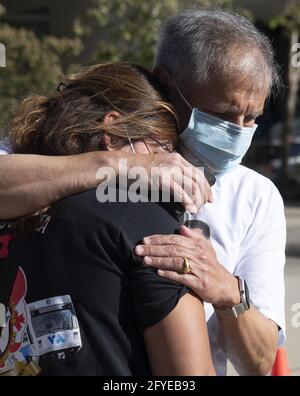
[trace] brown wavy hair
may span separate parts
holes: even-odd
[[[141,140],[151,135],[156,135],[160,140],[173,143],[176,141],[178,124],[174,110],[166,100],[164,95],[152,74],[140,66],[129,64],[116,64],[108,63],[94,65],[76,74],[66,78],[63,91],[53,96],[31,96],[22,102],[19,111],[12,124],[10,136],[12,146],[15,153],[20,153],[50,155],[66,155],[77,154],[106,148],[102,145],[103,132],[110,136],[113,145],[116,149],[128,143],[128,136],[132,139]],[[103,120],[106,114],[111,111],[117,111],[122,115],[109,125],[104,125]]]
[[[10,135],[11,143],[15,153],[50,155],[70,155],[99,150],[105,150],[104,133],[109,135],[113,148],[117,149],[128,143],[128,136],[133,140],[142,140],[151,135],[165,143],[176,144],[178,124],[174,109],[166,100],[163,92],[151,73],[140,66],[129,64],[115,64],[110,63],[95,65],[65,79],[64,89],[55,95],[47,97],[34,95],[26,99],[21,103],[19,111],[12,123]],[[15,231],[22,235],[33,231],[41,224],[50,206],[32,215],[13,221]],[[118,111],[121,116],[107,126],[103,122],[105,115],[111,111]]]

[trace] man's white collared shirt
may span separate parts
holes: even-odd
[[[271,181],[258,173],[243,166],[239,165],[231,171],[218,176],[213,188],[214,202],[206,204],[194,218],[200,219],[209,225],[211,233],[211,240],[216,252],[218,260],[232,273],[245,279],[249,287],[251,303],[263,314],[274,322],[280,327],[278,345],[282,344],[285,339],[284,276],[286,231],[286,226],[283,201],[281,196],[277,189]],[[227,359],[218,342],[218,320],[211,304],[205,303],[205,309],[211,346],[213,361],[218,375],[226,375]]]

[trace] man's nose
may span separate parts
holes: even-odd
[[[231,115],[227,117],[226,116],[227,120],[228,121],[239,126],[243,127],[245,122],[245,118],[244,115]]]

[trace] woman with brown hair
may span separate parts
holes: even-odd
[[[11,292],[7,311],[8,325],[3,329],[0,341],[0,374],[12,374],[69,375],[214,375],[202,302],[185,287],[157,276],[154,270],[143,265],[133,252],[134,246],[147,235],[158,233],[175,233],[179,227],[173,203],[135,202],[97,202],[95,189],[60,201],[47,210],[16,222],[0,230],[0,234],[11,241],[5,257],[0,258],[0,264],[19,265]],[[13,124],[11,139],[15,153],[58,155],[69,155],[98,150],[115,150],[121,153],[132,151],[138,153],[160,153],[175,147],[177,123],[174,111],[164,98],[152,75],[141,67],[127,64],[101,64],[92,67],[68,79],[61,93],[53,97],[33,97],[25,100]],[[15,235],[21,230],[25,237]]]

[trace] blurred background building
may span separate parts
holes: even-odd
[[[33,93],[49,93],[55,91],[58,84],[63,78],[63,74],[78,70],[80,67],[100,61],[111,61],[126,60],[151,68],[159,27],[165,18],[185,8],[193,6],[230,8],[250,18],[258,28],[267,34],[272,40],[282,72],[283,88],[279,94],[270,98],[264,115],[258,122],[260,126],[255,136],[254,142],[245,160],[246,165],[271,178],[278,186],[287,202],[295,201],[287,207],[288,232],[286,281],[287,291],[286,305],[288,334],[287,348],[293,374],[300,374],[300,352],[299,348],[300,328],[293,320],[295,303],[300,303],[299,287],[300,275],[299,259],[300,255],[300,110],[299,92],[300,66],[300,0],[135,0],[0,0],[0,42],[6,46],[6,68],[0,68],[0,138],[7,134],[11,118],[21,98]]]

